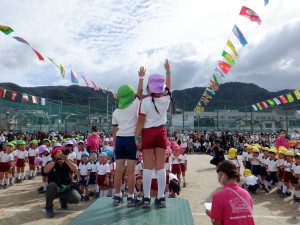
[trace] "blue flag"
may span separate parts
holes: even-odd
[[[78,83],[78,78],[75,72],[71,71],[71,82],[74,83]]]
[[[247,45],[248,43],[244,36],[237,26],[235,25],[234,24],[233,31],[233,32],[238,39],[242,45],[243,47]]]
[[[264,0],[265,4],[265,7],[269,2],[269,0]]]

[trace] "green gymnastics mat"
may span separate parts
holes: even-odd
[[[191,212],[189,204],[187,200],[178,198],[167,198],[167,208],[160,208],[156,207],[154,203],[154,199],[151,199],[151,207],[148,209],[143,209],[142,206],[138,206],[131,208],[127,208],[126,198],[124,199],[124,203],[117,207],[113,207],[112,202],[113,202],[112,198],[100,198],[93,203],[76,218],[69,225],[129,225],[133,224],[148,225],[170,225],[168,224],[177,225],[194,225]]]

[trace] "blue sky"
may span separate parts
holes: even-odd
[[[215,68],[229,36],[241,55],[231,73],[222,82],[236,81],[254,83],[269,90],[279,90],[287,88],[299,88],[297,81],[300,71],[300,19],[299,15],[300,1],[292,0],[270,0],[269,5],[264,6],[264,0],[211,0],[207,1],[191,0],[157,0],[147,1],[115,0],[111,1],[47,0],[41,1],[31,0],[23,1],[19,0],[1,1],[2,12],[0,18],[0,24],[10,26],[16,31],[8,36],[0,33],[0,82],[13,82],[23,86],[66,85],[70,85],[70,69],[74,70],[79,76],[80,85],[86,85],[79,75],[84,74],[87,78],[102,86],[116,90],[124,82],[136,85],[138,80],[137,73],[140,66],[146,66],[148,75],[154,73],[164,73],[163,62],[165,58],[170,58],[173,76],[173,89],[182,89],[197,86],[206,86]],[[49,61],[39,62],[34,53],[27,47],[15,41],[11,36],[19,36],[25,39],[45,57],[48,56],[67,66],[67,79],[62,79],[58,70]],[[253,9],[261,18],[263,22],[260,26],[243,17],[237,17],[243,4]],[[243,48],[231,33],[232,27],[236,22],[250,44]]]

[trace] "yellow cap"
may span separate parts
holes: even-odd
[[[276,147],[271,147],[270,150],[274,150],[277,151]]]
[[[280,153],[281,154],[285,155],[288,150],[283,146],[280,146],[278,149]]]
[[[277,150],[273,148],[270,148],[269,153],[273,153],[277,154]]]
[[[259,149],[260,148],[263,148],[257,143],[253,145]]]
[[[252,152],[260,153],[258,152],[260,152],[258,148],[255,146],[252,148]]]
[[[247,177],[252,175],[251,170],[249,169],[245,169],[244,172],[244,176]]]
[[[295,156],[299,156],[300,158],[300,153],[296,153]]]
[[[288,151],[284,154],[287,156],[292,156],[293,158],[294,154],[292,151]]]
[[[231,158],[236,158],[237,149],[233,148],[230,148],[228,151],[228,157]]]
[[[263,150],[264,151],[268,151],[271,150],[267,147],[264,147]]]

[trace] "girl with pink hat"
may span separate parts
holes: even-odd
[[[181,168],[180,164],[182,161],[182,155],[180,153],[180,146],[174,141],[171,146],[172,150],[172,152],[170,156],[170,161],[172,168],[171,172],[176,175],[179,181],[179,185],[181,180],[181,172]]]
[[[186,146],[183,144],[181,144],[180,147],[180,153],[182,160],[180,163],[181,170],[181,174],[183,179],[183,187],[186,187],[186,178],[185,174],[186,176],[187,165],[187,161]]]
[[[171,80],[170,65],[167,59],[164,65],[166,72],[166,79],[163,75],[157,74],[153,74],[149,76],[148,83],[148,90],[149,96],[142,100],[139,109],[135,135],[135,143],[138,148],[142,148],[143,152],[144,167],[143,174],[143,182],[144,197],[142,202],[143,208],[149,208],[151,200],[150,195],[151,180],[152,170],[155,169],[157,173],[158,187],[158,193],[155,202],[159,207],[166,207],[165,191],[166,181],[166,171],[164,167],[165,161],[165,154],[167,146],[167,133],[163,125],[167,122],[167,112],[169,105],[172,100],[171,95]],[[153,165],[153,156],[155,156],[155,165]],[[140,135],[142,135],[142,143],[140,143]],[[164,94],[165,90],[169,93]],[[175,109],[173,104],[173,106],[173,112]]]

